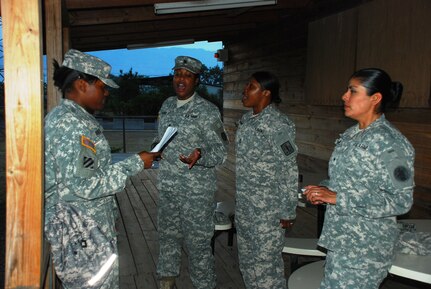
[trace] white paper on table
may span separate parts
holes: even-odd
[[[165,132],[161,140],[151,151],[152,152],[159,152],[162,147],[174,136],[177,131],[177,128],[175,127],[168,127]]]

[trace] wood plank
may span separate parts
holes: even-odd
[[[120,288],[123,289],[136,289],[138,288],[135,282],[135,276],[133,275],[124,275],[120,274],[119,279]],[[155,287],[148,287],[148,289],[157,288]],[[120,273],[122,269],[122,268],[123,267],[120,267]],[[119,265],[122,266],[121,264]]]
[[[41,280],[41,272],[43,241],[42,229],[43,193],[43,149],[42,140],[43,136],[42,127],[43,90],[42,83],[42,25],[40,1],[14,0],[1,0],[3,33],[4,65],[5,99],[6,137],[6,186],[7,190],[6,199],[6,235],[5,288],[39,288]]]
[[[66,6],[69,9],[78,9],[101,8],[126,7],[130,6],[151,5],[156,1],[152,0],[112,0],[108,1],[102,0],[93,0],[89,1],[75,0],[65,0]],[[170,2],[169,0],[162,2]]]
[[[129,226],[130,221],[124,221],[127,230],[138,230],[133,234],[120,234],[119,238],[138,238],[141,245],[157,239],[157,231],[144,230],[143,226],[144,222],[149,226],[155,222],[143,217],[148,215],[154,219],[156,213],[154,209],[138,215],[137,210],[145,211],[152,206],[157,204],[158,191],[154,185],[157,178],[157,170],[145,170],[129,182],[124,193],[119,194],[119,200],[121,212],[133,215],[138,226]],[[215,239],[215,257],[218,289],[245,289],[238,264],[236,236],[232,247],[227,246],[227,234],[223,233]],[[287,235],[292,237],[317,238],[317,207],[297,207],[297,221]],[[133,288],[157,289],[157,279],[155,265],[152,272],[146,272],[137,264],[136,274],[124,274],[123,263],[120,263],[121,288]],[[235,200],[234,178],[227,168],[220,167],[217,172],[218,181],[224,186],[223,196],[230,200]],[[305,171],[303,185],[323,177],[312,171],[313,164],[317,166],[319,171],[325,167],[326,162],[322,160],[312,160],[305,156],[300,156],[298,161],[306,166],[311,172]],[[176,289],[188,289],[193,288],[189,275],[189,266],[187,258],[187,250],[182,248],[182,263],[180,275],[177,281]],[[284,255],[286,275],[288,279],[290,269],[290,255]],[[395,288],[399,281],[391,279],[388,286],[384,285],[383,289]],[[158,253],[155,245],[148,248],[156,252],[149,253],[154,256]],[[416,289],[421,288],[413,285],[404,289]],[[411,216],[420,216],[417,209]],[[301,262],[311,261],[305,258],[300,258]],[[138,242],[135,240],[129,240],[130,244]],[[122,202],[128,203],[125,207]],[[425,215],[430,216],[428,211]]]
[[[154,203],[150,197],[146,197],[148,193],[145,188],[141,183],[139,178],[132,178],[133,189],[128,190],[129,195],[132,206],[135,212],[136,218],[139,223],[140,227],[145,239],[146,245],[148,247],[150,255],[151,255],[152,263],[156,266],[158,258],[158,254],[159,250],[157,229],[156,214],[156,207]],[[154,209],[150,209],[151,206]]]
[[[357,22],[357,9],[351,9],[316,21],[309,24],[308,40],[307,67],[312,68],[306,70],[305,89],[305,97],[308,104],[333,105],[340,104],[340,99],[342,94],[345,90],[347,79],[352,73],[355,67],[356,40],[357,36],[356,28]]]
[[[46,38],[47,71],[47,110],[50,111],[60,103],[61,97],[61,92],[54,86],[53,75],[54,71],[53,62],[55,58],[61,65],[63,58],[63,49],[62,10],[62,1],[52,0],[44,0],[45,8],[45,33],[50,36]]]
[[[132,251],[130,247],[129,238],[127,234],[126,228],[120,209],[120,217],[116,224],[116,227],[118,231],[118,237],[119,263],[121,267],[120,281],[123,276],[137,275],[136,266],[133,257]],[[116,194],[117,203],[121,203],[127,201],[126,190]],[[123,287],[126,288],[126,281]],[[121,280],[119,284],[124,284]],[[126,279],[128,278],[124,277],[125,281]],[[123,288],[121,285],[120,288]]]
[[[404,86],[404,90],[400,105],[402,107],[418,107],[429,108],[431,69],[431,39],[429,29],[431,25],[431,2],[427,0],[412,0],[408,1],[398,0],[376,0],[367,3],[359,7],[357,54],[357,67],[379,67],[387,71],[393,79],[401,81]]]
[[[153,271],[148,273],[146,272],[143,273],[141,273],[134,278],[135,280],[136,288],[145,288],[143,289],[150,288],[158,288],[157,285],[157,278]]]
[[[134,210],[128,195],[128,190],[134,190],[133,186],[128,186],[125,195],[119,195],[118,197],[121,213],[125,227],[132,252],[133,259],[138,272],[153,272],[155,269],[155,265],[140,226]]]
[[[223,233],[217,237],[215,244],[215,249],[216,269],[218,280],[218,285],[221,289],[224,288],[230,288],[241,289],[245,287],[239,268],[237,246],[236,239],[236,235],[235,235],[233,244],[232,248],[227,245],[228,239],[227,241],[228,233]]]

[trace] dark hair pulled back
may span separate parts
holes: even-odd
[[[251,77],[255,79],[262,87],[263,89],[268,90],[271,92],[271,103],[275,103],[277,104],[281,103],[281,99],[279,95],[279,89],[280,85],[278,80],[276,76],[269,72],[265,71],[260,71],[253,73]]]
[[[376,93],[380,93],[382,96],[382,100],[379,107],[377,112],[381,113],[385,112],[387,108],[394,108],[398,107],[401,97],[403,90],[403,85],[397,81],[393,82],[388,74],[384,70],[376,68],[367,68],[356,71],[350,78],[358,79],[366,89],[368,97]]]
[[[83,73],[65,66],[60,66],[58,62],[55,59],[53,62],[54,67],[54,71],[53,75],[54,85],[59,88],[62,93],[63,97],[73,89],[73,85],[74,81],[78,79],[82,79],[90,83],[94,83],[98,78],[94,76]]]

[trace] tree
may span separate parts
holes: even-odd
[[[204,84],[212,85],[217,86],[222,86],[223,84],[223,77],[222,79],[223,73],[223,68],[221,68],[217,66],[209,68],[205,65],[203,65],[201,76],[201,82]]]
[[[147,91],[144,90],[145,85],[142,85],[142,80],[148,77],[140,75],[136,72],[133,72],[131,68],[127,73],[120,72],[120,76],[112,76],[112,79],[118,83],[120,87],[119,89],[111,89],[104,110],[105,114],[122,115],[126,115],[130,116],[135,115],[157,115],[160,108],[164,100],[169,96],[174,95],[172,85],[163,85],[151,90]]]
[[[163,102],[167,97],[175,95],[171,81],[163,81],[154,83],[154,82],[143,81],[147,77],[139,74],[131,69],[126,73],[120,71],[120,76],[112,76],[113,80],[119,84],[120,89],[110,89],[110,95],[105,106],[104,114],[121,115],[126,115],[130,116],[137,115],[157,115]],[[215,67],[209,68],[203,65],[203,71],[201,74],[201,85],[198,86],[197,91],[202,97],[212,102],[221,109],[222,107],[222,96],[220,92],[216,95],[209,93],[205,85],[222,86],[222,76],[223,70],[219,67]],[[168,77],[174,77],[171,73]]]

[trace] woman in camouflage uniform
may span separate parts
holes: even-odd
[[[412,205],[412,196],[414,184],[414,149],[406,138],[385,118],[384,111],[387,106],[398,104],[402,91],[401,83],[392,81],[388,74],[382,70],[373,68],[359,70],[352,75],[346,92],[343,96],[345,115],[359,122],[343,133],[337,141],[329,163],[329,178],[319,186],[307,186],[304,195],[314,204],[327,204],[323,230],[318,244],[328,250],[327,254],[324,278],[319,288],[344,289],[376,289],[387,275],[392,262],[394,246],[398,235],[396,216],[407,213]]]
[[[215,264],[211,249],[211,239],[214,233],[214,195],[216,191],[216,176],[215,166],[223,163],[226,157],[226,136],[218,108],[213,104],[199,96],[195,91],[198,84],[203,63],[196,59],[188,56],[178,56],[175,60],[173,86],[177,96],[168,97],[164,102],[159,113],[158,137],[154,140],[158,143],[169,126],[175,127],[179,130],[163,151],[158,178],[159,197],[157,217],[160,247],[157,268],[161,289],[170,289],[174,287],[175,279],[180,273],[182,246],[184,241],[189,254],[190,277],[195,288],[200,289],[214,289],[216,285]]]
[[[284,275],[284,265],[282,257],[282,251],[284,240],[284,229],[291,226],[296,216],[296,212],[298,181],[298,173],[296,161],[297,149],[295,142],[295,127],[293,122],[285,115],[275,108],[274,103],[280,103],[279,90],[279,82],[275,76],[267,72],[256,72],[252,76],[243,93],[242,101],[244,106],[253,109],[241,118],[236,135],[236,201],[235,218],[237,229],[238,244],[240,267],[245,284],[248,289],[286,288],[286,281]]]
[[[103,108],[105,101],[109,94],[106,85],[115,88],[119,87],[109,76],[111,69],[110,65],[96,57],[71,49],[66,53],[61,67],[54,61],[54,83],[61,91],[64,98],[61,104],[52,110],[45,118],[45,221],[48,222],[55,213],[55,205],[60,201],[69,202],[81,211],[94,219],[105,234],[116,241],[115,219],[116,215],[116,204],[114,195],[124,189],[127,178],[139,172],[143,169],[151,167],[153,159],[160,155],[156,153],[141,152],[115,164],[111,164],[111,156],[110,147],[103,133],[103,128],[93,116],[94,112]],[[119,288],[118,271],[118,261],[115,261],[113,270],[100,288]],[[78,267],[76,273],[80,272]]]

